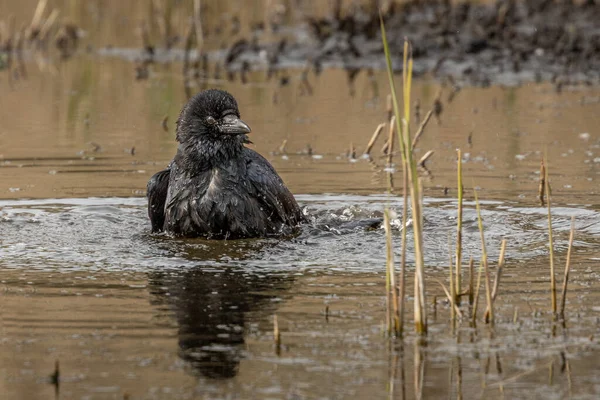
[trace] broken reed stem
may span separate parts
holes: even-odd
[[[539,198],[541,206],[545,206],[544,199],[545,190],[546,174],[544,160],[542,159],[540,167],[540,175],[539,188],[538,190],[539,194]]]
[[[394,259],[391,228],[390,217],[390,212],[387,207],[384,212],[384,224],[386,235],[386,288],[391,289],[391,302],[392,306],[389,311],[392,315],[387,319],[390,323],[388,326],[388,334],[392,334],[392,329],[397,335],[399,331],[399,319],[398,298],[395,274]],[[390,295],[388,290],[388,300]]]
[[[411,149],[412,150],[414,150],[418,142],[418,141],[423,133],[425,128],[427,125],[433,113],[433,110],[430,110],[426,115],[424,119],[421,123],[416,133],[412,142]]]
[[[571,228],[570,232],[568,249],[564,274],[563,284],[561,296],[560,312],[560,316],[564,319],[564,314],[566,302],[567,288],[570,269],[570,262],[572,251],[574,235],[575,218],[576,217],[572,216],[571,223]]]
[[[469,290],[468,294],[469,304],[471,306],[473,306],[474,294],[473,290],[474,288],[474,280],[473,282],[474,276],[474,261],[472,257],[470,257],[469,262]]]
[[[47,0],[40,0],[37,5],[30,26],[30,30],[38,30],[40,27],[41,20],[47,4]]]
[[[548,170],[547,166],[544,170],[544,180],[546,195],[548,215],[549,244],[550,264],[550,271],[551,301],[552,311],[555,315],[557,311],[556,284],[555,278],[554,259],[553,232],[552,227],[551,204],[549,185],[548,176]]]
[[[367,145],[366,150],[365,148],[364,154],[370,154],[372,148],[377,140],[379,136],[386,124],[382,123],[377,126],[377,127],[370,140]]]
[[[506,248],[506,241],[504,238],[501,243],[501,247],[496,276],[494,283],[492,294],[492,303],[494,302],[497,296],[499,289],[500,280],[504,265],[505,254]],[[487,307],[484,317],[485,322],[488,323],[490,318],[490,311]]]
[[[463,207],[463,194],[462,171],[462,154],[460,149],[457,149],[457,178],[458,184],[457,188],[458,192],[457,221],[456,253],[455,266],[455,270],[456,278],[455,282],[456,286],[455,293],[457,297],[456,301],[460,305],[461,281],[461,273],[462,251],[462,229]],[[431,112],[427,115],[430,117]]]

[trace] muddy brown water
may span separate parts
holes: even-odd
[[[298,70],[288,70],[292,83],[283,87],[265,80],[263,70],[250,73],[249,83],[212,81],[204,85],[225,88],[237,97],[243,118],[252,128],[253,147],[271,161],[313,220],[295,240],[246,240],[230,242],[174,239],[150,235],[144,193],[147,178],[167,164],[175,152],[174,121],[186,100],[180,63],[154,65],[149,80],[135,81],[133,64],[125,58],[81,54],[69,60],[27,58],[27,79],[9,79],[6,71],[0,72],[0,295],[0,398],[122,399],[251,398],[597,398],[600,388],[598,361],[600,208],[597,201],[600,161],[600,88],[580,86],[566,87],[559,93],[549,83],[516,87],[464,88],[449,103],[447,87],[442,93],[444,108],[439,124],[434,118],[418,147],[419,154],[435,150],[427,165],[431,173],[425,180],[425,236],[430,330],[426,345],[419,345],[410,329],[402,344],[381,334],[385,311],[385,240],[383,230],[344,229],[343,222],[380,216],[386,204],[401,213],[399,174],[393,195],[387,195],[380,139],[373,152],[378,169],[360,155],[377,124],[385,119],[386,76],[359,74],[351,88],[344,70],[327,69],[318,77],[309,74],[313,95],[302,94]],[[507,263],[497,302],[497,321],[493,330],[480,322],[475,330],[465,322],[453,333],[448,322],[449,311],[435,278],[447,282],[448,240],[454,240],[456,217],[456,148],[462,148],[467,202],[465,213],[465,257],[481,258],[472,187],[479,187],[490,257],[497,259],[501,239],[508,239]],[[565,328],[551,324],[546,210],[537,203],[539,161],[547,153],[553,190],[553,213],[558,269],[562,275],[571,215],[576,217],[576,233]],[[413,97],[426,113],[441,87],[435,81],[414,81]],[[280,355],[275,352],[272,315],[277,314],[282,340]],[[57,359],[60,366],[59,392],[49,381]],[[346,154],[352,143],[360,157],[349,161]],[[409,295],[407,326],[411,327],[411,299]],[[286,155],[277,149],[287,139]],[[166,115],[168,132],[160,125]],[[397,249],[401,233],[394,232]]]

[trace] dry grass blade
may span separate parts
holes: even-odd
[[[560,314],[562,318],[564,318],[564,314],[566,303],[567,288],[570,270],[570,263],[572,251],[574,235],[575,217],[573,216],[571,220],[571,228],[570,232],[568,249],[567,253],[562,290],[561,297]]]

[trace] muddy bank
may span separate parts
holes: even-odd
[[[410,39],[415,62],[414,67],[417,74],[430,74],[441,79],[449,77],[455,81],[480,86],[495,84],[517,85],[527,81],[553,81],[560,85],[567,83],[598,83],[600,76],[600,7],[594,0],[577,4],[567,1],[541,0],[522,2],[500,0],[492,4],[477,4],[470,2],[451,3],[444,1],[417,1],[390,4],[383,14],[395,65],[400,66],[404,37]],[[306,17],[305,22],[275,43],[261,43],[261,30],[255,30],[253,37],[239,40],[229,47],[224,59],[225,66],[230,69],[255,68],[262,63],[274,71],[279,67],[302,65],[307,61],[316,72],[327,66],[346,67],[350,76],[365,68],[385,68],[377,8],[365,5],[351,9],[334,9],[329,17],[319,18]]]
[[[57,0],[56,8],[36,9],[31,23],[19,20],[0,21],[0,69],[14,70],[12,76],[25,76],[24,61],[33,59],[32,54],[52,50],[60,61],[78,54],[123,58],[133,62],[136,79],[145,79],[152,75],[148,68],[153,62],[164,63],[183,60],[185,76],[206,80],[239,79],[244,82],[248,71],[265,71],[268,79],[289,67],[317,73],[327,67],[346,68],[351,83],[362,70],[380,70],[385,68],[376,1],[350,2],[335,1],[330,8],[308,0],[299,0],[290,4],[279,3],[267,7],[256,5],[244,11],[232,6],[224,10],[212,4],[204,4],[202,10],[192,10],[190,3],[166,2],[148,15],[143,9],[114,7],[106,15],[82,6],[75,25],[56,19],[63,2]],[[383,1],[383,13],[395,66],[400,69],[404,38],[411,40],[415,75],[431,74],[434,78],[462,85],[518,85],[524,82],[553,81],[559,90],[563,85],[581,83],[596,84],[600,82],[600,6],[596,0],[572,1],[537,0],[522,2],[503,0],[481,4],[465,1],[451,4],[447,1]],[[100,34],[101,28],[120,33],[116,35]],[[283,85],[288,78],[284,71],[279,78]]]

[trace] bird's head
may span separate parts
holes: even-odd
[[[200,140],[217,141],[241,143],[248,142],[246,135],[251,132],[250,127],[241,120],[236,100],[232,95],[225,91],[217,89],[210,89],[201,92],[191,98],[182,110],[177,122],[177,140],[181,143]]]

